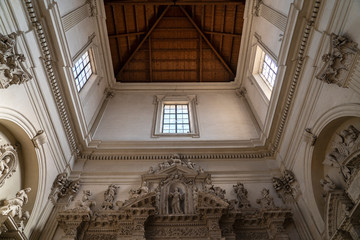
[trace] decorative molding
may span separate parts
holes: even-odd
[[[253,14],[258,17],[260,12],[260,8],[263,3],[263,0],[255,0],[254,3],[253,10]]]
[[[324,64],[316,78],[329,84],[336,84],[341,87],[346,88],[349,86],[349,82],[352,70],[357,61],[359,54],[358,44],[343,36],[336,35],[333,32],[330,36],[330,48],[329,53],[323,55],[322,58]]]
[[[13,33],[6,35],[0,34],[0,89],[5,89],[12,85],[19,85],[24,83],[31,79],[32,77],[26,70],[23,64],[26,60],[23,54],[19,54],[17,50],[17,44],[16,46],[17,38],[17,34]]]
[[[96,36],[95,32],[94,34],[93,32],[88,38],[88,40],[86,44],[72,57],[72,61],[75,62],[77,61],[79,57],[83,55],[88,48],[90,47],[93,42],[93,41]]]
[[[93,4],[91,4],[93,0],[87,0],[85,4],[67,14],[61,18],[64,30],[66,32],[75,26],[86,18],[92,16],[93,13],[94,15],[94,11]]]
[[[16,170],[19,160],[18,161],[18,156],[16,150],[12,145],[9,144],[0,146],[0,187],[4,185],[6,179],[11,177]]]
[[[259,6],[259,10],[258,11],[260,16],[264,18],[275,26],[283,32],[285,32],[287,23],[287,17],[281,13],[264,4],[260,4]]]
[[[23,205],[27,204],[28,200],[28,195],[27,195],[31,190],[31,188],[26,188],[17,192],[15,197],[4,201],[4,205],[0,208],[0,217],[5,216],[7,216],[15,221],[17,231],[23,232],[28,219],[29,219],[30,215],[29,211],[24,211],[23,209]],[[6,224],[5,221],[1,223],[0,224],[0,228],[3,232],[7,232],[8,230],[4,231],[4,229],[3,225]],[[2,218],[5,220],[7,219]]]
[[[72,150],[77,156],[80,152],[80,151],[77,145],[76,139],[70,119],[68,114],[68,110],[65,104],[65,101],[62,95],[55,71],[53,67],[52,59],[47,39],[46,38],[44,29],[41,22],[38,18],[32,0],[24,0],[29,17],[31,22],[34,27],[43,56],[44,64],[53,95],[58,109],[63,126],[64,126],[66,135]]]
[[[273,155],[276,151],[280,142],[288,115],[290,108],[300,75],[303,69],[304,65],[305,51],[308,44],[311,29],[312,29],[318,15],[321,3],[321,0],[315,0],[314,2],[312,11],[310,19],[306,23],[303,32],[300,44],[299,45],[300,47],[298,51],[296,63],[295,71],[293,75],[287,97],[282,112],[279,125],[278,126],[276,137],[272,147],[271,152]]]

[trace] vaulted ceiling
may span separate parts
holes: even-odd
[[[243,17],[245,2],[241,1],[208,0],[204,1],[139,1],[105,0],[106,21],[115,76],[117,81],[122,82],[226,82],[233,81],[236,73],[243,23]]]

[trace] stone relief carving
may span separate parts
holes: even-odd
[[[0,34],[0,88],[7,88],[11,85],[19,84],[23,84],[31,78],[30,74],[27,72],[23,66],[23,62],[26,60],[23,54],[17,54],[16,43],[17,34],[13,33],[6,35]]]
[[[105,210],[113,210],[114,208],[114,203],[115,197],[117,194],[117,190],[119,187],[113,184],[112,183],[104,193],[104,201],[102,205],[102,209]]]
[[[26,223],[30,216],[29,212],[23,210],[23,205],[27,204],[28,200],[28,195],[27,195],[31,190],[31,188],[26,188],[17,192],[15,197],[4,201],[4,206],[0,207],[0,215],[7,216],[13,218],[15,221],[19,230],[23,232]]]
[[[80,182],[81,181],[77,180],[72,181],[68,180],[68,175],[65,171],[64,173],[60,173],[56,178],[51,189],[51,194],[50,192],[49,198],[52,202],[54,204],[58,203],[58,202],[61,198],[67,204],[69,204],[75,197],[79,190],[80,186]]]
[[[250,208],[251,206],[250,202],[247,198],[248,191],[247,190],[242,183],[237,183],[237,185],[233,185],[234,190],[237,196],[238,203],[238,207],[241,208]]]
[[[259,16],[260,14],[260,8],[262,3],[263,5],[263,0],[255,0],[253,11],[253,13],[255,16]]]
[[[130,191],[129,198],[124,201],[117,201],[115,207],[113,203],[116,195],[116,185],[110,185],[104,194],[104,204],[113,208],[102,207],[98,209],[93,208],[95,202],[90,199],[90,193],[85,191],[85,195],[80,203],[76,204],[74,208],[59,212],[59,224],[64,230],[67,237],[83,236],[87,239],[99,239],[102,235],[106,239],[159,239],[185,237],[196,240],[207,238],[214,239],[219,239],[225,236],[235,236],[234,223],[238,220],[253,230],[261,231],[266,233],[267,226],[281,224],[288,218],[289,210],[280,209],[274,206],[272,197],[266,192],[260,202],[262,209],[252,208],[247,197],[247,191],[242,183],[233,186],[241,204],[237,208],[235,199],[231,200],[226,199],[225,190],[213,184],[211,176],[189,159],[182,159],[178,154],[150,169],[141,177],[142,183],[140,187]],[[243,229],[239,232],[249,231]]]
[[[261,198],[256,200],[256,204],[257,202],[261,207],[261,209],[267,209],[265,210],[273,209],[277,209],[279,208],[275,206],[273,198],[270,194],[269,189],[264,188],[261,192]]]
[[[325,199],[326,198],[329,192],[335,190],[336,188],[336,186],[327,174],[324,178],[325,179],[321,179],[320,182],[321,186],[323,187],[323,191],[322,195]]]
[[[6,179],[11,177],[16,170],[16,169],[18,162],[18,158],[16,150],[12,145],[8,144],[6,145],[0,146],[0,187],[4,185]]]
[[[360,139],[359,137],[360,131],[352,125],[349,125],[347,128],[340,132],[337,136],[332,143],[333,147],[330,153],[326,157],[323,164],[338,168],[342,175],[345,182],[349,181],[353,172],[347,165],[345,160],[354,152],[360,149]]]
[[[337,35],[333,33],[330,37],[330,52],[322,56],[324,64],[318,75],[316,77],[320,80],[330,84],[336,84],[341,87],[347,87],[348,83],[349,75],[357,57],[359,50],[356,43],[345,37]]]

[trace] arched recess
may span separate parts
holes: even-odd
[[[325,201],[322,195],[323,189],[319,181],[324,178],[324,167],[323,162],[325,159],[325,155],[329,148],[331,148],[331,141],[334,137],[344,126],[360,120],[360,104],[343,104],[330,109],[317,119],[311,129],[312,134],[317,137],[316,141],[314,145],[308,144],[305,151],[305,160],[304,158],[305,169],[304,174],[306,194],[307,201],[311,210],[316,223],[321,230],[325,230],[325,222],[324,215]]]
[[[46,164],[44,151],[42,145],[35,149],[32,139],[36,134],[38,130],[24,115],[14,110],[4,107],[0,107],[0,125],[6,128],[20,145],[19,151],[18,152],[22,171],[21,190],[27,187],[31,187],[31,192],[28,194],[29,198],[28,204],[24,205],[24,209],[30,212],[30,217],[24,231],[27,236],[29,236],[32,227],[34,227],[42,210],[44,195],[45,194]],[[14,193],[10,193],[6,198],[14,197]],[[15,194],[20,189],[14,189]]]

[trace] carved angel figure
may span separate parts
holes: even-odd
[[[327,196],[329,192],[335,190],[336,188],[336,186],[327,174],[324,178],[325,179],[321,179],[320,182],[321,186],[322,186],[324,191],[323,192],[322,196],[325,197]]]
[[[262,197],[261,198],[256,200],[257,203],[260,204],[262,209],[275,209],[277,208],[274,203],[273,197],[270,195],[269,190],[269,189],[264,188],[261,192]]]
[[[108,188],[104,193],[104,201],[102,205],[102,208],[105,210],[109,209],[113,209],[113,203],[115,199],[116,193],[116,192],[119,187],[114,185],[115,184],[110,184]]]
[[[89,199],[89,197],[93,194],[89,191],[91,190],[84,190],[83,192],[84,194],[82,198],[81,202],[78,203],[78,207],[77,208],[81,210],[90,211],[92,207],[96,205],[96,202],[92,200]]]
[[[8,215],[12,217],[18,216],[21,220],[23,214],[22,209],[23,205],[27,203],[28,201],[28,197],[27,192],[28,194],[31,190],[31,188],[26,188],[17,192],[15,197],[4,201],[4,206],[0,208],[0,214],[4,215]]]
[[[237,195],[237,197],[239,204],[238,203],[239,208],[250,208],[251,206],[249,200],[247,198],[248,191],[247,190],[242,183],[237,183],[237,185],[233,185],[234,190]]]
[[[147,182],[145,181],[143,182],[141,187],[137,189],[136,190],[132,189],[129,191],[130,197],[131,198],[140,197],[148,193],[149,192],[149,188],[147,186]]]
[[[1,160],[0,161],[0,178],[8,173],[10,170],[9,164],[11,159],[10,156],[6,156]]]
[[[184,194],[181,193],[178,188],[175,188],[174,191],[175,192],[169,193],[169,202],[171,198],[171,213],[174,214],[183,214],[184,212],[182,208],[181,207],[181,201],[185,200],[184,199]]]

